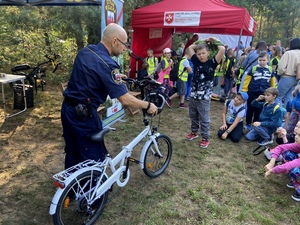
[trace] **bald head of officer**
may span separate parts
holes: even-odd
[[[101,39],[101,43],[106,47],[109,52],[111,56],[115,56],[117,57],[122,54],[128,49],[127,37],[128,39],[126,31],[120,25],[113,23],[111,23],[104,29],[102,38]]]

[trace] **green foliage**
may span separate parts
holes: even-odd
[[[270,1],[266,0],[227,0],[225,1],[231,4],[247,8],[250,13],[257,23],[257,30],[255,40],[263,39],[268,43],[274,43],[276,40],[281,39],[283,45],[288,47],[290,38],[293,37],[300,37],[300,31],[298,27],[300,12],[300,1],[296,0],[274,0]]]
[[[61,78],[53,75],[57,83],[60,79],[67,79],[72,68],[73,61],[76,55],[77,51],[89,43],[97,43],[100,41],[101,19],[101,6],[58,6],[36,7],[32,6],[16,7],[5,7],[0,7],[0,36],[1,40],[0,49],[0,67],[3,72],[10,72],[10,68],[19,63],[26,63],[33,65],[44,60],[44,55],[52,52],[61,55],[61,59],[62,65],[59,71]],[[296,0],[274,0],[270,1],[266,0],[227,0],[227,3],[247,8],[250,13],[257,22],[257,34],[254,41],[262,39],[269,43],[274,43],[277,39],[281,39],[283,46],[288,46],[288,42],[291,37],[300,36],[300,31],[297,25],[299,21],[300,14],[299,10],[300,6],[300,1]],[[129,0],[124,2],[124,27],[127,31],[131,29],[131,14],[134,9],[143,7],[160,1],[158,0]],[[179,42],[186,42],[186,35],[173,34],[173,50],[177,50]],[[128,66],[129,57],[126,53],[123,58],[124,64],[122,71],[126,73]]]
[[[14,65],[26,63],[32,66],[45,60],[45,55],[53,53],[61,55],[61,65],[59,70],[55,74],[51,74],[52,68],[48,68],[47,76],[56,83],[67,80],[72,68],[73,61],[79,49],[90,43],[98,43],[100,40],[100,7],[95,6],[91,7],[86,6],[74,7],[65,6],[63,7],[34,7],[0,7],[0,36],[1,40],[0,49],[0,67],[2,72],[10,73],[10,70]]]

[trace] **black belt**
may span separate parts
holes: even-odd
[[[67,97],[64,97],[64,101],[63,102],[75,107],[76,106],[79,104],[81,103],[77,100],[77,99],[69,97],[65,96]]]

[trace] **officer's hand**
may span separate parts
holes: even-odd
[[[120,74],[120,76],[123,80],[123,78],[127,78],[127,75],[123,74]]]
[[[156,106],[152,103],[150,103],[150,107],[147,112],[153,116],[155,116],[157,114],[158,110]]]

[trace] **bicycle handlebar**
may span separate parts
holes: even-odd
[[[138,80],[130,78],[121,78],[125,81],[130,83],[132,82],[137,83],[140,87],[144,87],[148,85],[153,85],[151,86],[159,87],[163,85],[161,83],[156,81],[156,80],[149,78],[145,78],[141,80]]]
[[[54,54],[50,55],[46,54],[45,57],[51,61],[55,61],[56,59],[60,58],[60,55],[58,54]]]
[[[37,64],[34,68],[34,70],[37,69],[43,65],[50,63],[54,63],[57,59],[61,57],[61,56],[57,54],[47,55],[49,54],[45,55],[44,55],[48,60]],[[53,65],[55,65],[55,66],[52,72],[54,73],[58,68],[61,63],[57,63]]]

